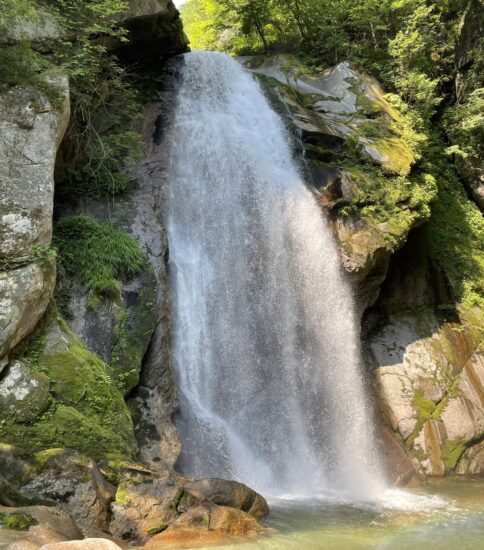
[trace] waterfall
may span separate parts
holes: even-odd
[[[381,485],[372,426],[372,417],[365,393],[360,355],[358,321],[354,313],[351,292],[340,271],[338,250],[324,214],[298,172],[282,122],[270,107],[257,82],[233,59],[221,53],[196,52],[185,55],[174,123],[174,139],[171,147],[166,219],[170,254],[169,277],[173,324],[171,358],[180,398],[180,413],[177,422],[184,444],[178,467],[183,473],[198,477],[222,477],[240,480],[266,495],[309,498],[342,495],[349,500],[369,499]]]

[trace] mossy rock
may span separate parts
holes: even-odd
[[[40,338],[44,343],[44,348],[34,361],[30,361],[29,366],[34,376],[41,376],[49,383],[50,406],[40,414],[26,422],[15,421],[15,416],[5,419],[0,424],[0,442],[20,445],[32,452],[58,447],[69,448],[80,452],[96,460],[100,460],[112,457],[134,457],[137,451],[132,421],[122,395],[113,378],[111,368],[96,356],[85,349],[69,330],[61,318],[55,315],[47,325]],[[28,357],[28,348],[24,353],[24,357]],[[32,342],[33,347],[39,340],[38,334],[36,342]]]
[[[0,514],[0,525],[2,529],[6,529],[20,531],[25,531],[29,530],[31,526],[39,524],[33,517],[26,513],[20,512],[13,512],[11,513],[4,513]]]
[[[40,415],[49,407],[51,400],[49,389],[49,379],[45,374],[31,371],[23,362],[17,360],[11,362],[8,366],[0,383],[0,414],[3,422],[9,421],[22,422],[28,422]]]

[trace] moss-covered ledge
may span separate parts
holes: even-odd
[[[0,383],[0,442],[20,446],[33,452],[56,447],[68,448],[81,452],[97,461],[110,459],[133,458],[137,452],[132,421],[121,392],[115,382],[111,367],[81,345],[52,305],[35,334],[17,350],[7,369],[7,373]],[[11,384],[10,378],[17,376],[22,375],[20,388]],[[29,415],[20,413],[28,401]]]

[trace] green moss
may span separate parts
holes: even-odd
[[[39,92],[45,95],[49,100],[54,108],[59,108],[64,102],[64,96],[62,91],[53,83],[46,76],[54,69],[54,65],[44,56],[32,49],[28,41],[24,41],[13,45],[4,45],[0,50],[0,93],[5,91],[14,86],[31,87],[39,91],[33,92],[32,103],[34,109],[39,103]]]
[[[155,308],[156,299],[155,292],[155,279],[150,271],[144,275],[143,287],[139,292],[136,304],[131,304],[129,317],[123,303],[113,303],[111,307],[115,318],[113,333],[115,341],[111,351],[110,365],[113,370],[113,375],[117,385],[124,395],[128,394],[138,383],[141,364],[155,326],[156,319]]]
[[[33,452],[59,447],[70,448],[96,460],[111,458],[133,458],[137,451],[132,422],[122,395],[113,380],[111,368],[83,347],[62,322],[55,318],[42,336],[46,344],[36,363],[30,366],[36,377],[41,374],[48,383],[49,391],[49,408],[39,415],[34,415],[26,422],[19,422],[14,419],[4,419],[0,424],[0,441],[23,446]]]
[[[6,529],[18,531],[25,531],[29,530],[31,526],[39,524],[36,520],[30,515],[26,513],[14,512],[9,513],[0,513],[0,525],[2,529]]]
[[[118,487],[116,493],[115,499],[116,503],[120,504],[124,506],[128,506],[131,504],[131,500],[130,500],[128,491],[127,491],[125,486],[122,482]]]
[[[131,277],[139,273],[143,266],[143,256],[140,246],[134,238],[111,225],[98,223],[93,219],[85,216],[65,217],[54,228],[54,242],[59,252],[59,270],[79,279],[85,286],[88,292],[88,306],[92,308],[96,307],[104,297],[118,298],[120,291],[120,277]]]
[[[414,160],[411,151],[401,139],[393,137],[383,137],[376,140],[372,140],[370,146],[387,159],[382,162],[383,169],[391,173],[399,175],[408,175]]]
[[[425,421],[431,418],[436,408],[435,403],[425,398],[420,390],[416,390],[414,395],[413,406],[416,412],[417,416],[417,424],[421,426],[423,425]]]
[[[461,441],[454,441],[446,440],[442,448],[442,460],[445,466],[446,471],[450,472],[454,470],[460,458],[466,449],[466,445]]]

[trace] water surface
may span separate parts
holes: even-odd
[[[219,548],[238,550],[311,550],[315,549],[358,550],[376,549],[381,550],[447,550],[484,549],[484,479],[460,479],[456,478],[432,483],[423,488],[405,492],[397,491],[390,493],[385,507],[360,507],[356,505],[329,505],[325,503],[299,503],[273,504],[265,525],[276,530],[275,534],[251,542],[224,546]]]

